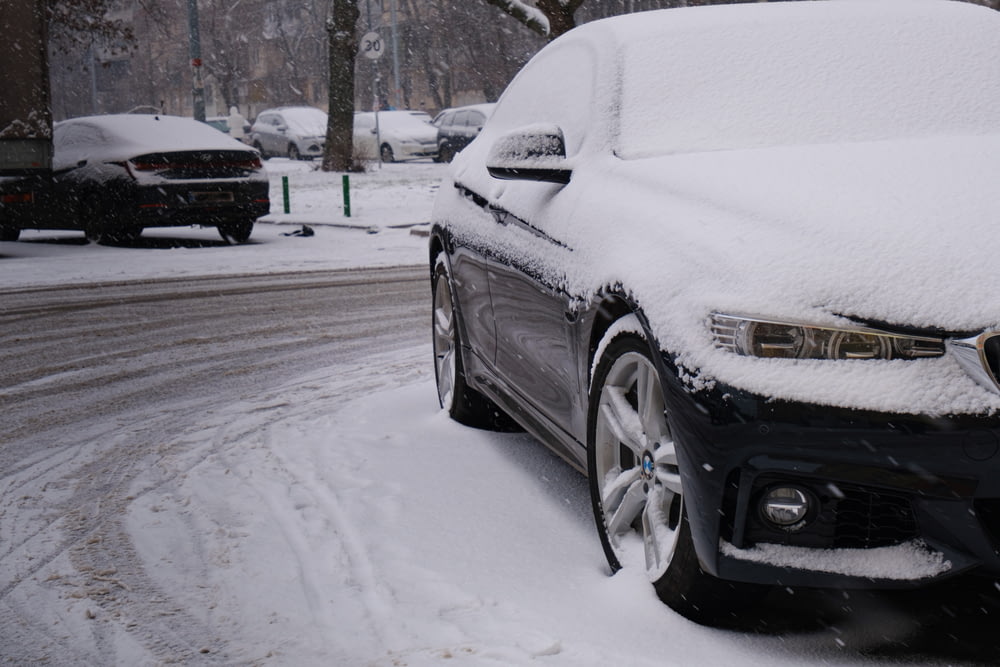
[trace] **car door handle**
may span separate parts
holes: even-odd
[[[508,215],[510,215],[501,209],[490,206],[488,210],[498,224],[505,225],[509,224]]]

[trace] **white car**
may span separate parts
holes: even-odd
[[[429,158],[435,158],[437,154],[437,128],[431,124],[431,117],[426,112],[406,110],[393,110],[376,112],[357,112],[354,118],[354,142],[355,158],[363,160],[380,159],[384,162]]]

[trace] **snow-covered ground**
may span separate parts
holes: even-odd
[[[136,480],[135,488],[156,488],[133,499],[122,522],[157,592],[143,613],[195,615],[209,638],[203,646],[185,646],[204,664],[377,666],[466,665],[635,666],[671,665],[956,664],[955,653],[935,657],[919,647],[928,630],[904,611],[846,592],[830,598],[783,591],[781,601],[797,618],[782,631],[749,633],[702,628],[678,616],[657,601],[643,573],[627,569],[610,578],[594,531],[585,480],[525,434],[491,434],[456,425],[437,406],[427,332],[414,332],[414,345],[400,353],[374,353],[351,363],[323,368],[282,386],[247,387],[231,404],[191,417],[190,444],[176,458],[165,456],[148,473],[169,483]],[[426,239],[419,234],[445,166],[426,163],[395,165],[351,178],[353,217],[343,218],[340,176],[311,171],[309,164],[270,160],[274,210],[246,246],[223,246],[213,230],[151,230],[141,247],[107,247],[80,243],[81,235],[65,232],[25,232],[22,242],[0,244],[0,291],[41,285],[424,263]],[[113,614],[94,600],[116,595],[121,582],[114,571],[81,571],[65,556],[41,568],[29,599],[15,587],[6,594],[46,622],[52,645],[37,646],[38,659],[49,664],[161,664],[128,607]],[[12,572],[29,547],[10,553],[0,536],[0,569]],[[281,214],[281,174],[290,177],[291,213]],[[24,637],[19,628],[0,626],[0,664],[5,664],[4,637]],[[828,606],[822,620],[803,619],[814,603]],[[315,236],[284,236],[305,222],[315,230]],[[782,616],[762,610],[762,628]],[[70,455],[86,458],[89,444],[82,442]],[[0,515],[16,527],[16,507]]]

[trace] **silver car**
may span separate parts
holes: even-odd
[[[295,160],[319,157],[323,155],[327,125],[327,114],[320,109],[305,106],[301,107],[282,107],[266,110],[259,114],[250,130],[250,142],[264,157],[281,156]]]

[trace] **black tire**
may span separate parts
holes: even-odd
[[[461,351],[462,347],[460,329],[446,262],[443,254],[439,254],[435,260],[432,281],[432,334],[437,388],[440,406],[447,411],[450,417],[461,424],[477,428],[506,431],[519,430],[505,413],[490,400],[467,385]]]
[[[380,147],[380,154],[382,162],[389,163],[395,162],[395,159],[393,151],[390,145],[386,143]]]
[[[439,147],[438,161],[446,163],[451,163],[456,153],[449,143],[444,143]]]
[[[259,152],[262,158],[266,158],[267,156],[262,147],[259,141],[254,140],[252,144],[252,147]]]
[[[246,243],[249,239],[252,233],[254,225],[254,220],[241,221],[222,223],[216,227],[221,237],[229,244],[239,244]]]
[[[646,340],[634,333],[619,333],[604,340],[598,348],[604,350],[596,368],[590,392],[588,419],[588,471],[593,511],[604,552],[613,573],[625,566],[644,567],[659,598],[678,613],[698,623],[720,625],[735,618],[735,613],[757,600],[767,588],[723,581],[706,573],[699,564],[688,521],[675,445],[671,435],[661,380]]]
[[[299,150],[295,144],[290,144],[288,148],[288,158],[292,160],[301,160],[302,157]]]
[[[0,225],[0,241],[9,242],[17,241],[20,235],[21,228],[14,226]]]

